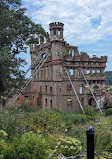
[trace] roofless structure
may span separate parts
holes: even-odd
[[[31,63],[42,53],[41,57],[36,61],[32,68],[32,73],[40,62],[42,60],[40,59],[45,57],[48,52],[50,55],[42,66],[37,72],[30,83],[26,88],[24,93],[25,97],[25,102],[32,104],[34,103],[38,108],[43,109],[56,108],[62,110],[60,111],[65,111],[70,110],[74,112],[80,112],[83,107],[88,105],[92,106],[96,105],[98,109],[103,108],[107,97],[106,92],[105,86],[106,76],[104,70],[106,66],[107,56],[102,56],[99,58],[94,55],[91,59],[88,54],[84,52],[79,52],[77,46],[71,46],[65,41],[63,36],[64,24],[60,22],[49,23],[50,34],[49,38],[45,42],[41,40],[39,45],[37,44],[31,44],[30,49],[31,59]]]

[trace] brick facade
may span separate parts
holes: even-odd
[[[94,102],[92,102],[93,98],[89,89],[79,69],[80,68],[82,69],[92,89],[93,89],[97,99],[101,107],[103,107],[103,104],[106,98],[105,87],[105,83],[106,77],[104,72],[106,65],[107,60],[107,56],[102,56],[99,58],[95,56],[91,59],[88,54],[84,52],[79,53],[78,48],[77,46],[71,46],[65,41],[64,40],[63,36],[64,24],[59,22],[58,23],[54,22],[56,23],[51,23],[49,24],[50,30],[50,35],[48,39],[47,38],[45,42],[40,41],[39,45],[35,44],[31,44],[30,49],[31,58],[31,62],[43,51],[47,53],[51,52],[50,56],[39,71],[38,72],[26,89],[24,93],[26,101],[32,103],[33,100],[33,102],[38,108],[43,109],[56,108],[62,110],[60,111],[65,111],[70,110],[74,112],[80,112],[81,110],[79,104],[73,91],[67,76],[65,72],[64,67],[66,67],[69,72],[70,75],[71,73],[71,78],[75,88],[80,100],[83,107],[89,105],[87,104],[91,104],[93,107],[94,106]],[[36,63],[32,69],[32,72],[40,62],[40,58]]]

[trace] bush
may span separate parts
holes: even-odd
[[[112,108],[108,108],[105,112],[105,116],[109,116],[112,115]]]
[[[59,141],[57,146],[55,147],[58,148],[58,152],[61,153],[66,156],[70,156],[80,154],[82,149],[81,144],[81,142],[75,138],[67,137],[63,137],[59,138]]]
[[[2,130],[0,130],[0,139],[5,139],[3,140],[7,139],[8,134],[6,132]]]
[[[16,114],[12,112],[8,112],[2,111],[0,113],[0,128],[5,131],[8,135],[7,139],[11,141],[12,141],[14,136],[19,136],[20,138],[22,134],[26,132],[26,127],[25,116],[26,118],[25,114],[20,113]]]
[[[6,158],[9,159],[13,158],[16,159],[24,158],[25,159],[48,159],[49,153],[51,152],[48,141],[41,135],[40,134],[36,134],[32,132],[28,132],[28,133],[23,134],[21,138],[19,139],[20,138],[15,138],[13,142],[11,143],[7,143],[7,144],[2,141],[1,145],[0,146],[2,145],[2,150],[0,152],[2,155],[4,159]],[[6,146],[3,146],[4,145]]]
[[[87,121],[87,117],[86,116],[82,114],[78,114],[72,113],[68,112],[70,113],[64,113],[62,116],[62,118],[65,122],[68,129],[69,131],[72,127],[72,125],[85,124]]]
[[[21,110],[25,112],[30,112],[28,113],[32,112],[36,112],[38,110],[36,105],[31,105],[23,103],[20,107],[20,111]]]
[[[42,110],[36,113],[30,113],[27,119],[28,123],[29,122],[27,130],[29,131],[30,130],[34,131],[38,130],[36,129],[41,130],[42,134],[47,134],[51,133],[51,134],[55,133],[59,133],[64,132],[65,126],[65,125],[59,113],[51,110],[47,111],[48,110],[44,111],[46,110]]]
[[[86,115],[90,116],[94,116],[94,108],[90,107],[91,106],[86,106],[85,108],[84,106],[84,111]]]
[[[107,144],[107,151],[112,153],[112,140],[108,146]]]

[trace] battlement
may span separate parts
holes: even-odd
[[[52,22],[54,23],[50,23],[49,26],[50,30],[55,28],[56,29],[63,29],[64,25],[63,23],[59,22]]]

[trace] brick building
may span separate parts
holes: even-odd
[[[93,91],[99,105],[103,107],[106,100],[107,100],[107,96],[106,92],[105,85],[106,78],[104,70],[106,66],[107,56],[102,56],[99,58],[96,57],[90,58],[88,54],[84,52],[79,52],[77,46],[71,46],[64,40],[63,36],[64,24],[59,22],[57,23],[50,23],[49,26],[50,30],[50,34],[49,38],[45,42],[41,40],[39,45],[35,44],[31,44],[30,48],[31,60],[32,64],[34,60],[42,51],[46,53],[51,52],[51,54],[47,60],[27,87],[24,93],[25,97],[25,102],[30,104],[34,103],[38,108],[43,109],[56,108],[62,110],[60,111],[65,111],[70,110],[74,112],[81,112],[80,106],[74,92],[70,82],[68,78],[64,68],[66,67],[69,72],[70,77],[72,81],[78,96],[83,107],[88,105],[95,106],[96,104],[87,84],[79,68],[81,68],[89,84]],[[40,58],[36,63],[32,69],[32,72],[40,62]]]

